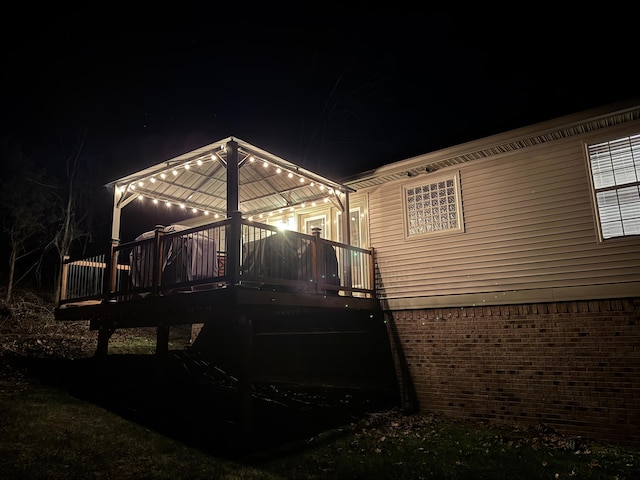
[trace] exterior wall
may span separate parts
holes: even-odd
[[[406,407],[417,406],[422,413],[432,412],[453,417],[527,426],[543,423],[563,434],[603,439],[640,446],[640,297],[624,299],[581,302],[558,302],[533,304],[411,310],[386,312],[398,369],[404,382],[403,394]]]
[[[388,165],[354,179],[353,186],[368,196],[371,247],[376,251],[377,288],[388,321],[405,408],[457,417],[520,425],[546,424],[562,433],[640,445],[640,235],[599,241],[585,145],[640,133],[637,104],[626,110],[599,111],[598,115],[578,115],[533,126]],[[441,175],[459,174],[464,231],[406,236],[403,186],[434,183]]]
[[[370,232],[371,246],[376,250],[380,295],[389,309],[417,308],[574,300],[631,296],[640,290],[640,237],[631,237],[599,242],[584,148],[586,142],[619,137],[640,131],[640,124],[633,123],[608,130],[569,137],[453,167],[430,174],[388,182],[365,190],[369,196]],[[447,171],[459,171],[464,221],[464,233],[427,235],[405,238],[402,186],[423,179],[425,183]]]

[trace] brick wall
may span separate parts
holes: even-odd
[[[422,412],[432,412],[458,418],[468,418],[517,425],[545,424],[564,434],[640,445],[640,298],[633,299],[416,310],[387,312],[386,317],[401,383],[403,398],[408,408],[415,406]]]

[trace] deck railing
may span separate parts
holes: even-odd
[[[257,288],[335,295],[375,297],[372,251],[323,239],[318,234],[308,235],[291,231],[282,231],[269,225],[249,221],[238,216],[202,226],[168,232],[161,229],[144,235],[135,241],[113,246],[108,253],[67,260],[63,262],[60,305],[90,300],[121,301],[150,295],[167,294],[176,291],[226,287],[230,285],[244,285]]]

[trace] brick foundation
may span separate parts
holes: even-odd
[[[640,298],[632,299],[416,310],[387,312],[386,316],[398,369],[405,405],[423,412],[432,412],[456,418],[476,419],[514,425],[546,424],[560,433],[636,445],[640,445]]]

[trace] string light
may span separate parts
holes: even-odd
[[[151,184],[156,184],[158,179],[165,180],[169,170],[176,178],[179,174],[179,168],[190,170],[192,166],[203,166],[203,157],[196,160],[192,160],[181,165],[177,165],[166,171],[155,174],[147,179]],[[296,173],[292,171],[283,169],[282,167],[274,165],[276,168],[276,173],[280,174],[285,170],[288,177],[292,179],[297,176],[300,184],[304,184],[308,180],[303,176]],[[120,193],[124,193],[127,188],[131,191],[136,191],[136,185],[141,188],[145,186],[144,178],[127,186],[123,185],[117,188]],[[338,187],[334,189],[321,184],[316,184],[321,192],[327,189],[328,193],[338,195],[342,193],[341,189]],[[287,209],[292,212],[297,208],[306,208],[307,203],[302,203],[298,205],[290,205]],[[219,158],[216,152],[210,154],[211,161],[215,161]],[[251,155],[248,160],[253,164],[258,160],[255,156]],[[267,169],[270,165],[268,161],[262,160],[262,166]],[[195,215],[201,210],[195,207],[190,208]],[[155,205],[160,201],[157,198],[149,197]],[[182,210],[188,208],[183,202],[178,204]],[[313,181],[309,181],[309,187],[315,187],[316,183]],[[322,201],[325,203],[329,203],[329,197],[324,197]],[[165,204],[168,208],[172,205],[170,201],[165,201]],[[276,211],[281,214],[285,211],[282,207]],[[263,219],[266,213],[259,213],[259,218]],[[225,144],[220,147],[221,151],[226,151]],[[316,207],[318,202],[312,201],[311,206]],[[209,215],[209,211],[202,210],[203,215]],[[274,211],[269,211],[268,216],[270,217],[274,215]],[[143,195],[139,194],[137,198],[143,200]],[[215,214],[216,219],[221,215]],[[249,219],[253,220],[254,216],[250,216]],[[194,196],[190,194],[189,199]]]

